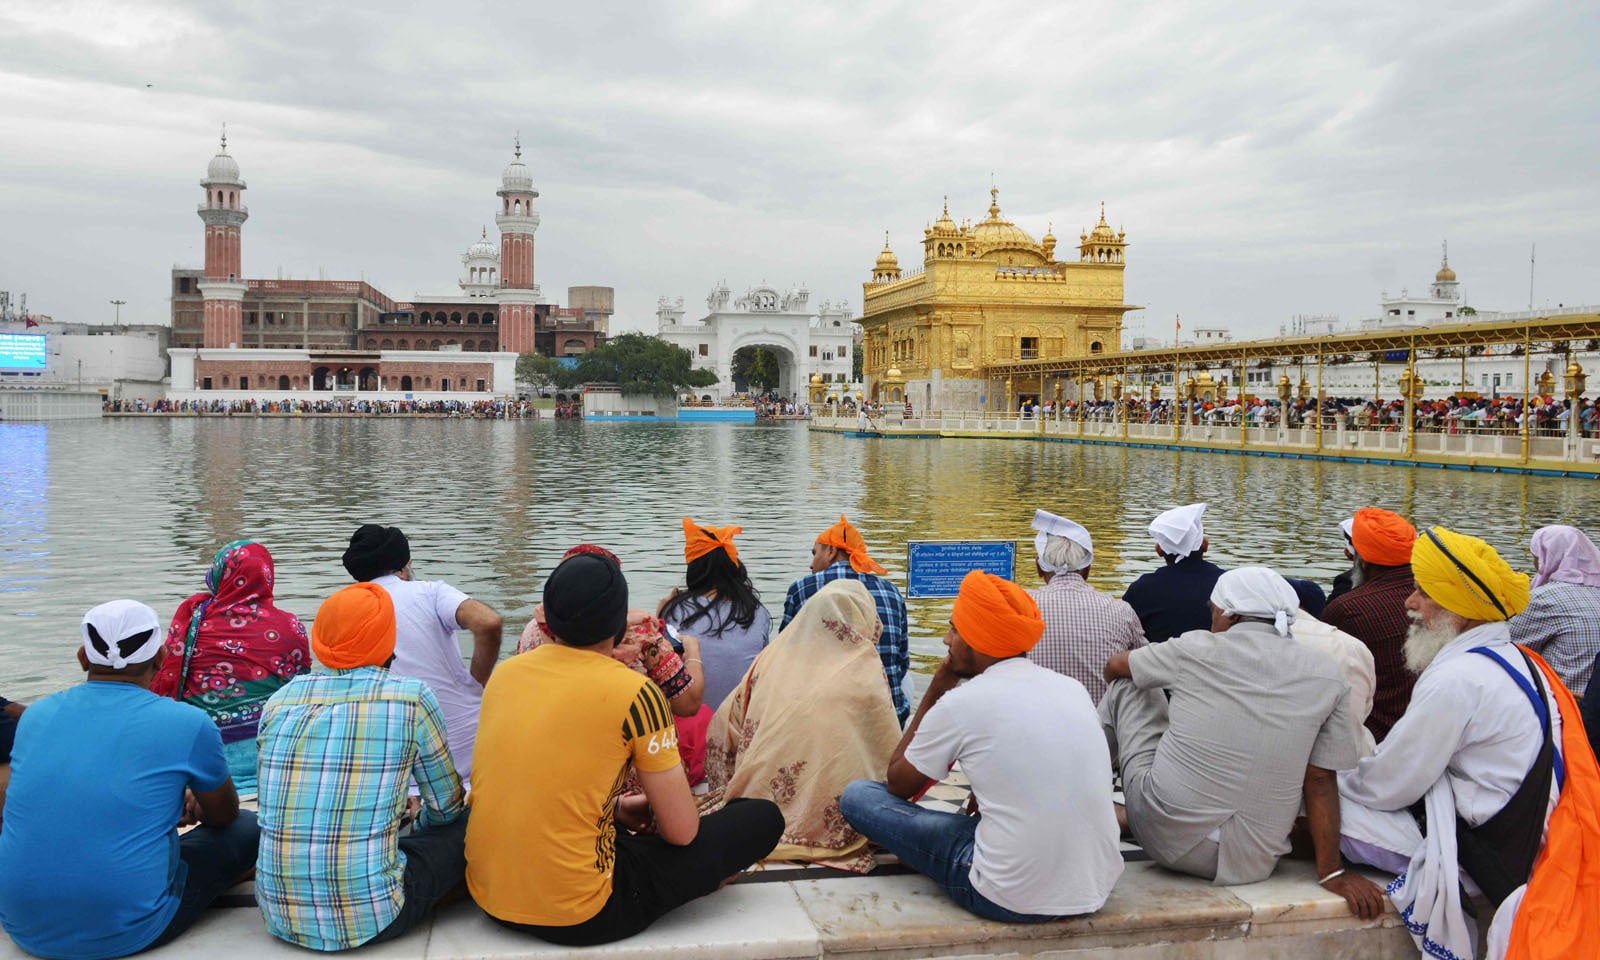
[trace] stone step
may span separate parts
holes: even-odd
[[[512,960],[516,958],[599,958],[617,960],[676,957],[699,960],[790,960],[822,958],[889,960],[990,957],[1132,960],[1300,960],[1384,960],[1417,957],[1417,950],[1391,906],[1377,921],[1361,921],[1350,915],[1342,899],[1317,886],[1311,864],[1284,861],[1268,881],[1225,888],[1173,873],[1148,862],[1130,862],[1105,908],[1093,915],[1034,925],[1011,925],[982,920],[956,907],[926,878],[912,874],[856,877],[838,873],[825,879],[776,880],[771,873],[755,875],[668,915],[641,935],[619,943],[589,948],[559,948],[498,925],[467,900],[443,907],[432,921],[398,941],[362,949],[361,956],[402,960]],[[140,955],[155,960],[207,960],[223,952],[236,960],[304,960],[310,953],[271,938],[245,886],[208,913],[193,929],[167,947]],[[0,960],[25,960],[26,955],[7,940],[0,944]]]

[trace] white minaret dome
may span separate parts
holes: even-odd
[[[466,254],[466,259],[489,259],[498,262],[500,252],[498,246],[486,238],[486,229],[482,236],[469,247]]]
[[[226,131],[224,126],[218,153],[209,162],[206,179],[202,181],[202,185],[223,184],[234,184],[243,185],[240,174],[240,169],[237,162],[227,151]]]
[[[516,143],[514,160],[504,168],[502,180],[502,191],[527,193],[538,197],[538,191],[534,189],[532,176],[527,167],[521,160],[520,138]]]

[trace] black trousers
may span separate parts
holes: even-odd
[[[558,945],[587,946],[612,942],[633,936],[673,909],[715,891],[726,880],[772,852],[782,835],[785,818],[773,802],[757,799],[735,799],[721,810],[701,819],[696,838],[686,846],[675,846],[654,835],[633,835],[618,829],[612,895],[593,918],[573,926],[544,926],[499,922]]]
[[[379,943],[397,939],[416,927],[430,916],[439,901],[464,881],[465,869],[464,841],[470,811],[464,811],[454,822],[415,832],[399,840],[399,846],[406,858],[403,880],[403,900],[401,909],[391,924],[366,943]]]

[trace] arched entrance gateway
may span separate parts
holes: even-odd
[[[715,288],[707,298],[708,314],[699,321],[684,322],[683,300],[658,300],[659,337],[690,352],[694,368],[714,370],[720,382],[710,390],[719,401],[741,392],[753,392],[747,383],[734,383],[734,355],[746,347],[763,347],[778,360],[778,383],[773,393],[805,403],[812,374],[821,375],[823,383],[844,385],[850,381],[857,328],[847,305],[824,302],[812,308],[809,291],[802,287],[784,291],[766,286],[752,287],[736,299],[725,284]]]

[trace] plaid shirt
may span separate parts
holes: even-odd
[[[451,763],[441,712],[433,693],[419,680],[396,676],[377,666],[298,676],[269,699],[261,716],[258,744],[260,844],[255,892],[270,932],[278,938],[319,951],[349,949],[372,939],[394,920],[402,905],[405,859],[398,846],[399,823],[406,806],[409,780],[415,778],[424,801],[419,827],[453,822],[465,811],[462,784]]]
[[[1026,656],[1031,662],[1081,682],[1097,706],[1107,688],[1103,673],[1106,663],[1112,656],[1146,645],[1146,638],[1138,616],[1127,602],[1101,593],[1085,582],[1077,571],[1055,574],[1043,587],[1028,591],[1038,606],[1045,624],[1043,636]]]
[[[847,561],[839,561],[819,572],[814,572],[797,580],[788,588],[780,630],[788,625],[806,601],[832,580],[846,578],[862,582],[872,596],[882,627],[877,646],[891,692],[895,709],[902,727],[910,714],[910,704],[903,690],[903,682],[909,670],[909,633],[905,601],[896,587],[886,579],[870,573],[863,574],[854,570]]]
[[[1533,589],[1528,608],[1508,621],[1512,642],[1527,646],[1544,657],[1575,696],[1582,698],[1587,690],[1600,648],[1600,588],[1564,582],[1549,582]]]
[[[1365,724],[1380,743],[1405,711],[1417,678],[1405,667],[1403,649],[1410,622],[1403,605],[1414,588],[1413,574],[1409,565],[1370,569],[1377,570],[1365,582],[1328,603],[1320,620],[1358,638],[1372,651],[1375,668],[1374,706]]]

